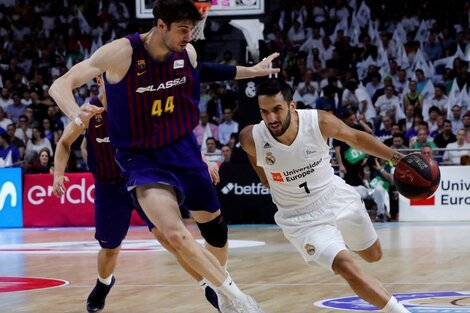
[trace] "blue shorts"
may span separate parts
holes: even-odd
[[[148,226],[150,231],[154,226],[147,217],[139,206],[133,202],[131,196],[125,189],[125,183],[105,183],[95,182],[95,229],[96,227],[95,237],[102,248],[113,249],[119,246],[126,236],[129,228],[132,211],[135,208],[138,214]]]
[[[212,183],[207,166],[202,160],[201,153],[193,133],[161,148],[149,150],[130,150],[118,149],[116,153],[116,160],[128,181],[127,188],[131,190],[138,186],[160,183],[172,186],[176,188],[179,205],[191,211],[202,211],[213,212],[217,211],[220,207],[215,188]]]

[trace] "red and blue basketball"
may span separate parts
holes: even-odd
[[[440,181],[440,171],[437,162],[419,153],[412,153],[400,159],[396,166],[394,174],[394,182],[397,189],[400,194],[409,199],[417,200],[421,199],[425,199],[431,196],[438,188]]]

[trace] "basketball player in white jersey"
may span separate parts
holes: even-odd
[[[402,156],[365,132],[358,131],[349,127],[333,115],[324,111],[310,110],[296,110],[296,104],[292,97],[292,90],[287,84],[277,79],[269,79],[259,85],[257,92],[259,107],[263,120],[259,124],[246,126],[240,133],[240,142],[264,185],[269,186],[273,201],[279,209],[274,218],[286,237],[302,255],[307,264],[315,262],[343,277],[358,296],[386,312],[400,313],[409,311],[383,288],[378,280],[365,273],[349,253],[348,249],[355,252],[368,262],[377,262],[382,256],[381,246],[374,228],[358,193],[334,173],[330,162],[329,147],[326,142],[331,137],[345,142],[358,150],[396,163]]]

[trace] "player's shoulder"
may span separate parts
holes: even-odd
[[[239,138],[241,146],[254,145],[253,134],[253,127],[256,125],[251,124],[246,126],[240,131]]]
[[[193,67],[196,68],[197,66],[197,54],[196,50],[192,44],[188,44],[186,47],[186,51],[188,55],[190,61]]]

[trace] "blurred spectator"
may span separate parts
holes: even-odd
[[[1,129],[6,130],[8,125],[14,122],[10,119],[6,118],[6,114],[3,108],[0,107],[0,128],[3,128]]]
[[[229,145],[224,145],[221,147],[222,161],[224,163],[229,163],[231,159],[231,153],[232,151]]]
[[[42,125],[44,129],[45,136],[50,142],[53,147],[55,147],[59,139],[59,135],[57,131],[55,129],[50,119],[48,118],[44,118],[42,121]]]
[[[434,88],[434,96],[429,100],[431,101],[424,101],[423,106],[423,116],[426,120],[428,116],[429,112],[429,108],[433,106],[437,107],[441,113],[447,115],[447,101],[448,99],[445,93],[444,87],[441,85],[439,85]]]
[[[195,128],[193,131],[196,137],[198,144],[201,148],[201,150],[205,150],[206,148],[206,142],[207,138],[212,137],[214,137],[217,142],[219,138],[218,126],[210,122],[209,121],[209,116],[207,112],[201,112],[200,115],[200,119],[199,123]]]
[[[17,148],[9,142],[9,137],[7,133],[4,129],[0,129],[0,167],[12,166],[17,163],[20,159],[20,154]]]
[[[390,133],[391,137],[387,138],[384,140],[383,141],[385,145],[390,146],[393,144],[393,137],[396,135],[404,136],[403,135],[398,124],[394,123],[392,123],[390,129]]]
[[[399,120],[398,124],[402,132],[405,133],[414,126],[415,114],[415,110],[413,104],[409,104],[405,106],[405,117]]]
[[[0,99],[0,108],[1,108],[6,111],[8,106],[11,104],[13,104],[13,100],[11,97],[11,95],[9,90],[7,87],[3,87],[1,90]]]
[[[415,114],[413,122],[413,127],[410,128],[406,131],[404,136],[405,140],[408,140],[410,144],[414,143],[415,137],[416,137],[421,126],[424,126],[422,125],[426,124],[426,130],[427,128],[427,123],[422,121],[424,120],[423,119],[421,115],[417,114]]]
[[[218,125],[219,138],[219,142],[224,145],[228,143],[230,139],[231,134],[234,133],[238,133],[239,124],[235,121],[233,119],[233,113],[231,108],[226,108],[222,111],[224,111],[224,119],[222,123]]]
[[[206,139],[206,150],[202,151],[210,163],[219,166],[223,161],[221,150],[217,148],[217,144],[215,138],[211,137],[210,137]]]
[[[461,163],[459,164],[464,165],[470,165],[470,155],[463,155],[465,156],[461,156]]]
[[[424,128],[420,128],[417,135],[416,142],[414,142],[410,148],[422,150],[425,145],[429,146],[433,148],[437,148],[434,142],[428,139],[428,131]]]
[[[92,86],[91,84],[89,91],[89,95],[84,101],[84,103],[89,103],[91,99],[91,98],[96,97],[99,95],[99,86],[97,84],[93,84]]]
[[[416,78],[417,92],[420,94],[422,94],[424,88],[429,80],[429,78],[426,78],[423,70],[421,69],[416,69],[415,72]]]
[[[434,153],[435,155],[433,148],[429,145],[425,144],[427,145],[424,145],[422,151],[421,149],[421,154],[425,156],[426,156],[432,160],[435,158]]]
[[[404,105],[406,108],[406,105],[411,104],[413,105],[415,109],[415,113],[417,113],[422,114],[423,102],[423,98],[421,94],[417,91],[417,82],[413,80],[409,82],[409,92],[405,93],[403,97]]]
[[[381,80],[382,80],[381,76],[378,72],[374,72],[369,75],[370,81],[368,82],[367,83],[365,87],[370,97],[372,98],[377,91],[378,90],[385,87],[384,86],[384,85]]]
[[[463,129],[465,129],[466,133],[465,141],[468,143],[470,143],[470,111],[466,113],[462,118]]]
[[[392,144],[390,147],[393,149],[407,149],[408,147],[405,143],[405,141],[402,134],[394,134],[392,138]]]
[[[6,110],[7,115],[9,119],[11,119],[14,123],[18,123],[19,116],[23,114],[25,110],[26,106],[21,101],[20,95],[18,93],[14,93],[13,96],[13,103],[9,105],[8,106]]]
[[[361,176],[362,168],[362,161],[366,158],[366,154],[351,147],[347,144],[343,142],[338,140],[334,140],[333,145],[335,149],[336,154],[336,158],[338,162],[339,168],[341,175],[344,175],[344,180],[350,185],[355,186],[362,185],[362,180]],[[343,122],[348,126],[358,130],[365,131],[364,124],[359,125],[356,117],[356,113],[352,110],[347,110],[343,116]],[[371,131],[370,128],[367,130]]]
[[[441,112],[440,111],[438,107],[434,106],[433,106],[429,108],[428,115],[428,119],[424,119],[427,120],[429,128],[429,132],[432,133],[438,130],[438,118]]]
[[[218,63],[223,64],[230,65],[234,65],[236,66],[238,62],[234,59],[233,58],[232,52],[229,50],[225,50],[223,54],[223,59]]]
[[[446,147],[446,151],[444,152],[443,159],[443,163],[457,165],[459,165],[461,157],[465,155],[470,155],[470,143],[465,142],[465,129],[459,129],[456,134],[456,138],[457,138],[456,142],[449,143]]]
[[[292,46],[295,48],[298,48],[305,42],[306,38],[305,31],[303,27],[299,21],[295,20],[293,24],[290,29],[289,29],[287,34]]]
[[[443,49],[441,43],[437,40],[435,35],[431,32],[428,37],[427,41],[423,43],[425,44],[423,49],[430,61],[434,61],[440,58],[443,54]]]
[[[452,125],[452,131],[455,135],[459,129],[463,128],[463,123],[461,119],[462,117],[461,106],[457,104],[456,104],[452,106],[451,112],[449,120],[451,121]]]
[[[19,138],[15,135],[17,130],[15,124],[11,124],[7,126],[7,130],[8,138],[9,142],[18,149],[19,153],[19,159],[22,160],[24,159],[26,145],[25,145],[24,141]]]
[[[322,96],[316,100],[315,107],[317,109],[331,112],[334,114],[336,111],[336,103],[335,101],[336,87],[330,85],[325,86],[322,91]]]
[[[379,97],[378,98],[375,104],[376,114],[376,121],[380,122],[384,116],[389,116],[393,123],[398,123],[399,120],[405,117],[400,105],[400,101],[398,97],[394,95],[394,87],[390,85],[385,88],[385,94]],[[380,123],[376,125],[380,128]]]
[[[26,115],[21,115],[19,118],[18,126],[16,132],[16,136],[20,139],[26,144],[30,139],[32,136],[32,129],[29,125]]]
[[[33,91],[30,93],[32,102],[31,106],[26,107],[32,109],[32,114],[33,114],[32,118],[37,121],[42,121],[47,115],[47,106],[44,104],[39,95],[37,91]],[[27,115],[28,115],[26,111],[28,109],[25,109],[26,116]],[[29,115],[28,118],[30,118]]]
[[[452,124],[450,120],[445,120],[443,124],[443,131],[434,138],[434,142],[438,148],[446,148],[446,146],[450,143],[454,142],[457,140],[455,135],[452,132]]]
[[[409,83],[407,77],[407,73],[404,69],[400,69],[398,72],[398,77],[394,82],[395,89],[396,89],[398,94],[401,96]]]
[[[51,156],[53,155],[53,151],[51,143],[47,138],[45,138],[44,128],[41,126],[37,126],[32,128],[32,136],[30,140],[28,142],[26,148],[26,158],[30,159],[34,156],[35,152],[37,155],[41,149],[45,147],[49,149]]]
[[[314,81],[314,74],[312,70],[308,69],[304,75],[304,80],[298,84],[298,86],[293,96],[295,101],[300,101],[310,108],[314,108],[316,99],[317,101],[319,87],[317,82]]]
[[[380,140],[383,142],[388,139],[392,137],[392,125],[394,124],[392,120],[389,116],[386,115],[382,117],[382,121],[375,134],[378,138]]]
[[[54,169],[52,165],[52,161],[53,161],[48,148],[42,148],[39,152],[39,153],[35,155],[31,163],[31,167],[30,168],[29,173],[34,174],[53,174]]]

